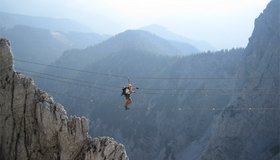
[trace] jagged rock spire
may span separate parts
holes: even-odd
[[[53,160],[101,160],[114,159],[127,160],[128,158],[124,146],[118,143],[111,138],[107,137],[100,137],[93,139],[88,135],[89,121],[84,117],[77,117],[75,116],[68,118],[67,114],[62,105],[54,102],[53,98],[46,93],[35,86],[33,80],[13,71],[13,58],[8,40],[2,39],[0,41],[0,129],[0,159],[3,160],[17,159],[24,160],[30,159]]]
[[[13,58],[11,52],[10,46],[10,42],[8,40],[4,39],[0,39],[0,54],[1,52],[0,57],[0,70],[2,74],[6,72],[12,72],[13,68]]]

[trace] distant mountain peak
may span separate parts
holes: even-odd
[[[136,30],[128,29],[130,30],[125,30],[125,31],[120,33],[114,36],[132,35],[153,35],[153,34],[147,31],[141,30]]]
[[[106,45],[108,49],[109,48],[115,48],[111,50],[117,51],[124,50],[138,50],[146,51],[153,54],[160,55],[167,55],[171,56],[186,55],[193,54],[199,52],[196,48],[188,44],[184,43],[176,42],[167,40],[161,37],[156,34],[146,31],[142,30],[127,30],[123,32],[118,34],[99,45],[99,46],[103,46]]]
[[[174,33],[163,26],[156,24],[152,24],[138,29],[143,30],[144,30],[155,34],[163,38],[168,40],[181,42],[190,44],[191,45],[192,45],[199,50],[202,51],[214,50],[214,47],[210,44],[207,42],[203,41],[199,41],[190,39],[178,34]]]

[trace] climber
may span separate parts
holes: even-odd
[[[130,82],[130,80],[128,80],[128,85],[127,87],[123,87],[122,90],[122,94],[120,94],[125,96],[125,104],[124,106],[126,110],[130,109],[127,107],[132,103],[132,99],[130,95],[132,93],[134,93],[134,88]],[[137,87],[135,87],[135,89],[140,89]]]

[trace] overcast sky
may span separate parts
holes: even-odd
[[[237,47],[245,47],[252,32],[255,18],[259,16],[270,0],[19,0],[1,0],[0,11],[14,13],[18,13],[36,16],[41,16],[59,18],[69,18],[86,25],[92,28],[92,30],[98,33],[116,34],[127,29],[135,29],[152,24],[158,24],[163,26],[169,30],[195,40],[203,40],[208,42],[218,49]]]

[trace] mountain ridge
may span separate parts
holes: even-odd
[[[151,52],[156,54],[173,56],[176,55],[185,55],[190,53],[185,53],[181,51],[177,48],[171,44],[167,40],[160,37],[149,32],[140,30],[127,30],[123,32],[116,35],[107,41],[99,45],[112,44],[116,45],[115,46],[113,50],[117,51],[121,50],[116,46],[123,47],[127,50],[141,50],[143,49]],[[195,51],[192,48],[190,52]]]
[[[54,64],[61,64],[65,66],[77,68],[82,69],[88,65],[96,62],[103,59],[112,54],[123,51],[143,51],[152,54],[156,55],[171,56],[181,56],[186,55],[182,51],[175,47],[168,41],[164,39],[150,33],[146,31],[134,30],[128,30],[118,34],[94,46],[87,47],[86,49],[70,50],[64,53]],[[80,61],[84,62],[79,64],[74,63],[77,59],[76,55],[81,53],[79,57],[78,57]],[[70,63],[65,64],[66,61],[69,61]]]
[[[212,45],[206,42],[202,41],[198,41],[187,38],[177,34],[170,31],[164,27],[156,24],[154,24],[146,26],[138,29],[143,30],[144,30],[155,34],[165,39],[177,42],[181,42],[190,44],[193,46],[194,46],[202,52],[209,51],[214,51],[215,49]]]
[[[28,61],[35,61],[39,63],[46,64],[51,64],[56,60],[62,55],[64,51],[69,50],[75,48],[79,48],[81,49],[90,46],[92,46],[103,41],[107,39],[108,37],[93,33],[64,32],[52,31],[46,29],[40,28],[36,28],[29,26],[21,25],[17,25],[12,28],[0,30],[0,37],[9,39],[12,44],[15,55],[14,55],[16,59]],[[25,68],[31,70],[31,69],[39,71],[45,68],[42,66],[35,67],[24,63],[16,62],[16,66],[19,68]]]
[[[25,25],[33,27],[42,28],[48,29],[54,31],[71,31],[88,32],[92,32],[91,29],[72,20],[66,19],[51,18],[47,17],[33,16],[26,15],[13,13],[1,12],[0,13],[0,26],[6,28],[11,28],[17,25]]]

